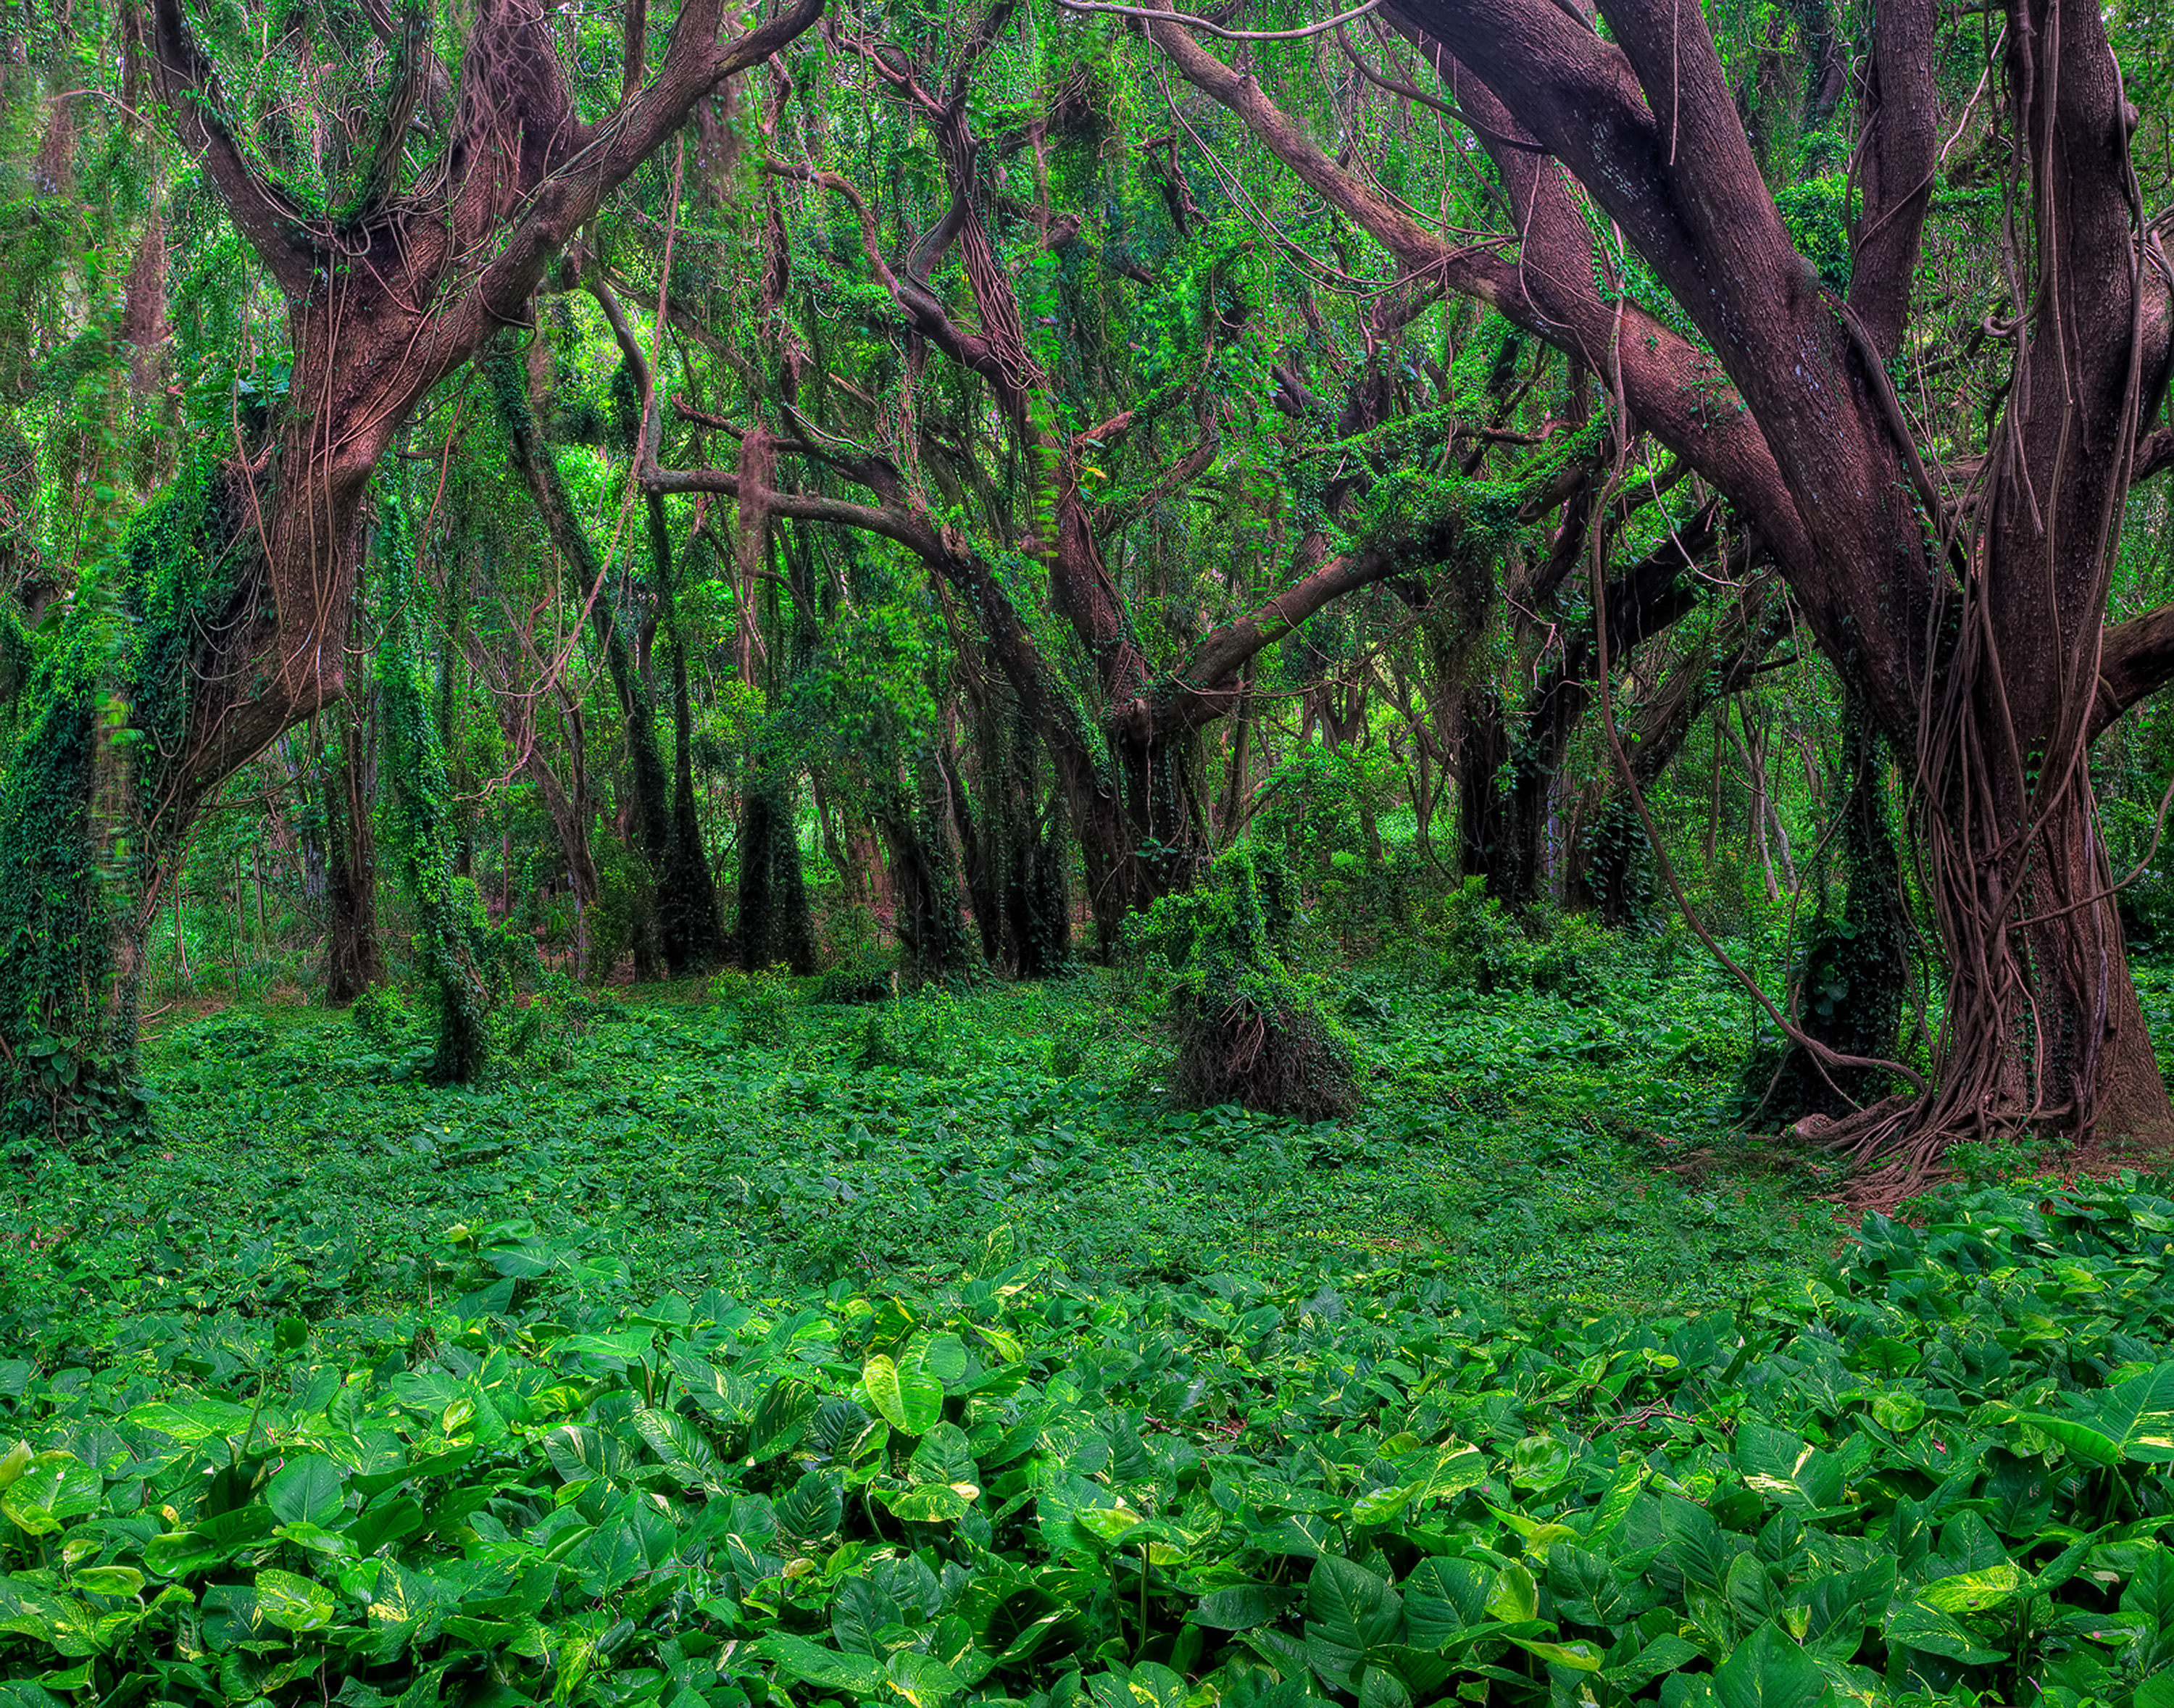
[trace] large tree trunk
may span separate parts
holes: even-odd
[[[675,976],[711,970],[723,963],[726,954],[725,935],[716,889],[703,844],[692,765],[693,716],[687,656],[673,606],[673,566],[662,498],[652,491],[646,500],[656,592],[667,641],[672,684],[674,743],[673,786],[668,829],[657,874],[657,907],[660,938],[667,964]]]
[[[911,778],[891,798],[877,805],[873,815],[886,846],[895,899],[895,927],[909,971],[918,982],[942,981],[971,975],[980,969],[961,913],[959,865],[949,834],[949,786],[933,749],[924,749],[910,761]]]
[[[1895,1051],[1909,971],[1912,926],[1886,803],[1885,742],[1861,701],[1845,709],[1841,821],[1832,839],[1839,852],[1843,891],[1837,908],[1825,891],[1793,975],[1791,1008],[1803,1030],[1831,1051],[1858,1058],[1885,1059]],[[1786,1122],[1812,1113],[1841,1118],[1878,1098],[1893,1077],[1876,1068],[1830,1067],[1804,1046],[1793,1043],[1752,1063],[1744,1088],[1767,1115]]]

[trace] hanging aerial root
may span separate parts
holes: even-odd
[[[1314,1121],[1349,1115],[1358,1104],[1353,1064],[1340,1040],[1311,1008],[1300,1003],[1265,1003],[1251,994],[1241,994],[1219,1008],[1213,1000],[1182,1000],[1173,1014],[1177,1046],[1171,1090],[1180,1105],[1199,1108],[1228,1104]]]

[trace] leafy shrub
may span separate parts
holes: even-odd
[[[1072,1078],[1083,1072],[1101,1030],[1093,1018],[1079,1015],[1064,1024],[1052,1039],[1049,1051],[1050,1071],[1059,1078]]]
[[[956,998],[943,986],[927,986],[898,1000],[870,1008],[863,1024],[854,1064],[863,1069],[887,1067],[931,1073],[983,1057],[984,1051],[961,1013]]]
[[[1150,982],[1165,992],[1167,1024],[1175,1047],[1170,1090],[1181,1107],[1207,1107],[1226,1103],[1313,1120],[1349,1113],[1357,1102],[1351,1040],[1320,1006],[1322,981],[1294,974],[1282,959],[1292,912],[1274,862],[1257,864],[1252,850],[1242,846],[1219,857],[1193,890],[1162,898],[1130,931],[1129,941],[1143,958]]]
[[[807,1000],[812,1003],[850,1006],[887,1002],[896,995],[898,971],[890,959],[871,952],[852,958],[823,971],[808,989]]]
[[[1425,927],[1441,944],[1441,973],[1444,986],[1495,994],[1528,988],[1535,958],[1531,940],[1497,900],[1487,894],[1484,878],[1471,877],[1432,910]]]
[[[654,905],[648,878],[637,856],[615,836],[598,837],[592,851],[598,883],[598,897],[585,915],[589,948],[585,972],[592,983],[603,983],[634,948]]]
[[[748,976],[740,984],[737,1012],[738,1035],[743,1046],[766,1049],[782,1049],[790,1040],[792,992],[788,976],[780,969]]]
[[[273,1046],[274,1032],[264,1017],[253,1010],[231,1007],[189,1029],[185,1044],[189,1054],[197,1059],[248,1057],[260,1055]]]
[[[376,1051],[389,1053],[409,1040],[419,1024],[408,997],[396,986],[378,984],[362,992],[348,1010],[350,1024]]]
[[[597,1009],[597,1001],[564,972],[555,970],[543,975],[530,1003],[518,1013],[509,1027],[506,1052],[549,1072],[571,1066],[573,1041],[586,1034]]]
[[[1617,940],[1602,927],[1578,914],[1551,914],[1542,916],[1546,936],[1535,948],[1530,964],[1529,982],[1535,992],[1560,995],[1572,1002],[1589,1003],[1599,1000],[1606,990],[1605,965],[1617,953]]]

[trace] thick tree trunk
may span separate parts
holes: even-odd
[[[672,555],[662,498],[652,491],[646,500],[656,592],[667,641],[672,682],[674,743],[673,787],[668,829],[657,874],[657,906],[660,940],[668,966],[674,976],[709,970],[722,964],[726,955],[725,935],[714,883],[702,840],[692,765],[693,716],[686,651],[676,620]]]
[[[1864,705],[1853,701],[1846,711],[1841,822],[1836,835],[1844,889],[1839,907],[1820,906],[1793,976],[1791,1009],[1803,1031],[1833,1052],[1874,1060],[1890,1058],[1896,1046],[1908,977],[1911,928],[1900,861],[1885,803],[1885,746]],[[1799,1044],[1753,1062],[1744,1088],[1769,1116],[1786,1122],[1812,1112],[1838,1118],[1878,1099],[1892,1077],[1875,1068],[1826,1067]]]

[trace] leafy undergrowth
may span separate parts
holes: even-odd
[[[1441,1259],[1289,1286],[1236,1275],[1090,1290],[1015,1258],[1001,1234],[966,1279],[912,1292],[872,1294],[842,1282],[802,1300],[666,1295],[646,1309],[579,1302],[565,1247],[516,1224],[460,1231],[459,1283],[403,1347],[364,1363],[323,1357],[307,1323],[137,1318],[100,1372],[0,1365],[14,1451],[0,1462],[7,1572],[0,1602],[0,1703],[861,1703],[907,1708],[1015,1700],[1045,1708],[1291,1708],[1315,1699],[1386,1708],[1441,1700],[1754,1705],[1862,1699],[2161,1704],[2173,1699],[2174,1364],[2160,1363],[2173,1298],[2174,1203],[2134,1181],[2044,1202],[1990,1192],[1936,1204],[1922,1231],[1874,1220],[1836,1266],[1701,1316],[1508,1308],[1452,1286]]]
[[[167,1030],[146,1050],[164,1142],[111,1171],[41,1157],[0,1215],[0,1336],[57,1363],[99,1364],[132,1316],[162,1308],[307,1316],[323,1339],[383,1343],[446,1284],[433,1271],[443,1229],[518,1217],[618,1259],[630,1294],[789,1291],[846,1278],[879,1285],[957,1274],[1002,1224],[1027,1251],[1083,1282],[1181,1278],[1220,1268],[1289,1279],[1373,1255],[1448,1257],[1458,1281],[1515,1296],[1578,1300],[1589,1308],[1733,1302],[1761,1279],[1824,1259],[1839,1236],[1832,1217],[1750,1155],[1732,1154],[1712,1124],[1740,1053],[1742,1003],[1702,969],[1666,981],[1630,969],[1591,1000],[1429,992],[1383,976],[1347,980],[1344,1023],[1362,1041],[1368,1102],[1353,1120],[1312,1125],[1226,1108],[1174,1113],[1159,1096],[1160,1046],[1115,1028],[1100,977],[859,1008],[765,1004],[772,989],[746,984],[721,1000],[621,1002],[579,994],[522,1022],[535,1035],[481,1089],[430,1089],[417,1075],[430,1049],[414,1028],[376,1034],[315,1010],[237,1009]]]

